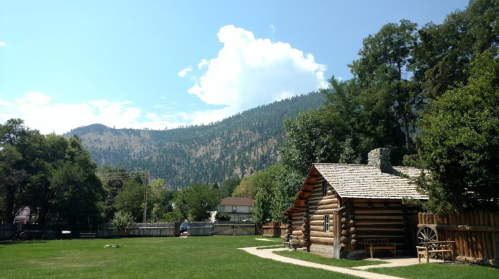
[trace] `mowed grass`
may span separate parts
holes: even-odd
[[[305,250],[302,249],[294,251],[290,250],[291,251],[276,251],[273,253],[283,256],[291,258],[296,259],[327,265],[341,267],[351,267],[371,265],[375,265],[389,263],[385,261],[356,261],[352,260],[340,259],[329,258],[314,254],[306,252]]]
[[[302,267],[261,258],[247,253],[236,248],[258,246],[267,246],[273,242],[257,241],[255,236],[226,237],[199,237],[177,238],[173,237],[159,238],[132,238],[38,241],[16,242],[6,242],[0,243],[0,278],[281,278],[356,278],[350,276],[312,268]],[[107,244],[117,244],[121,248],[103,248]]]
[[[368,269],[367,271],[400,277],[404,278],[421,279],[435,278],[442,279],[463,279],[467,278],[480,279],[495,279],[499,278],[499,269],[493,267],[468,264],[454,263],[446,263],[444,264],[421,264],[403,267],[387,268],[376,268]]]

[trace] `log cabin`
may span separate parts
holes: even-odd
[[[397,254],[401,255],[415,249],[415,228],[417,224],[417,213],[420,207],[410,205],[402,200],[407,199],[425,201],[428,197],[417,192],[416,186],[408,177],[417,177],[422,170],[412,167],[402,167],[392,166],[390,162],[390,150],[386,148],[380,148],[372,151],[368,154],[369,163],[367,165],[322,163],[313,164],[293,205],[282,214],[288,219],[285,241],[290,235],[297,236],[301,241],[301,246],[306,247],[308,251],[336,258],[358,259],[364,256],[364,239],[381,238],[396,243]]]

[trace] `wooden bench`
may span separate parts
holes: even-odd
[[[69,240],[70,238],[71,240],[71,231],[66,230],[62,230],[61,233],[61,241],[65,235],[67,235]]]
[[[377,250],[389,250],[396,258],[396,243],[393,243],[389,242],[389,239],[364,239],[364,243],[365,255],[367,258],[367,252],[370,251],[370,255],[372,259],[373,258],[374,252]]]
[[[428,262],[429,264],[429,255],[433,253],[434,254],[441,254],[443,261],[445,261],[445,255],[448,253],[451,257],[451,261],[455,260],[454,259],[454,255],[453,246],[454,241],[435,241],[431,242],[422,242],[423,246],[416,246],[417,250],[418,258],[419,263],[421,263],[421,256],[425,256],[427,264]]]
[[[80,233],[80,238],[94,238],[96,237],[96,233]]]

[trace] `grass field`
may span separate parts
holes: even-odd
[[[40,241],[14,242],[0,242],[0,278],[260,278],[356,278],[350,276],[317,269],[302,267],[260,258],[236,248],[258,246],[270,246],[273,242],[257,241],[255,236],[240,236],[238,237],[137,238]],[[495,268],[454,264],[454,265],[423,264],[409,267],[369,269],[369,271],[407,278],[453,278],[499,278],[499,270]],[[319,263],[347,267],[359,265],[364,263],[341,260],[334,260],[303,252],[285,252],[278,252],[281,255]],[[121,248],[103,248],[108,244],[116,244]],[[277,244],[281,244],[283,240],[269,238]]]
[[[272,243],[255,240],[255,236],[241,236],[237,237],[139,238],[105,239],[67,240],[46,241],[8,242],[0,243],[0,278],[279,278],[331,278],[331,272],[287,264],[264,259],[249,254],[236,248],[256,246],[265,246]],[[348,275],[335,274],[335,278],[356,278]],[[107,244],[117,244],[121,248],[103,248]]]
[[[446,279],[464,279],[468,278],[479,279],[495,279],[499,278],[499,269],[492,267],[467,264],[453,263],[455,264],[448,263],[444,264],[421,264],[409,266],[392,268],[373,268],[368,270],[368,271],[406,278],[419,279],[427,279],[431,278]]]

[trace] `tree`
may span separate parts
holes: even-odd
[[[137,220],[142,220],[143,215],[144,187],[143,183],[139,183],[138,181],[132,179],[124,180],[124,185],[122,189],[116,195],[114,207],[116,211],[122,211],[131,213],[133,217]]]
[[[441,97],[431,101],[423,116],[418,147],[419,153],[425,168],[431,171],[431,179],[422,175],[419,186],[427,192],[430,198],[427,208],[435,212],[441,212],[460,211],[464,209],[497,209],[499,196],[499,62],[497,48],[492,48],[476,56],[471,66],[470,77],[466,85],[462,84],[444,93]]]
[[[274,221],[285,221],[285,217],[282,216],[283,212],[287,210],[294,202],[297,194],[301,188],[304,180],[304,176],[293,170],[287,167],[281,166],[275,166],[276,170],[274,174],[274,180],[277,182],[273,190],[273,199],[271,200],[270,211],[271,216]]]
[[[220,198],[223,199],[223,198],[232,196],[234,189],[238,186],[241,181],[241,179],[237,177],[233,177],[228,179],[227,179],[223,182],[222,186],[219,187],[220,194]]]
[[[466,10],[454,12],[447,16],[442,24],[428,23],[418,31],[418,39],[415,44],[413,60],[415,70],[415,78],[421,83],[425,97],[435,99],[457,84],[467,85],[471,63],[475,55],[479,55],[489,48],[499,44],[499,28],[497,28],[497,18],[499,18],[499,6],[496,0],[471,0]]]
[[[230,221],[231,217],[227,212],[225,212],[217,211],[216,215],[215,216],[215,220],[218,221]]]
[[[220,202],[220,198],[217,190],[206,184],[194,183],[188,190],[183,193],[183,198],[185,202],[189,216],[191,221],[201,221],[210,217],[209,211],[214,211],[218,206]]]
[[[376,147],[391,145],[399,148],[399,137],[403,141],[406,153],[410,151],[412,142],[410,136],[416,116],[414,111],[422,102],[417,82],[407,79],[412,75],[408,71],[408,64],[412,56],[412,51],[415,38],[416,24],[406,20],[401,20],[399,24],[392,23],[384,25],[375,35],[370,35],[363,40],[363,47],[359,52],[360,58],[349,65],[354,76],[354,80],[358,87],[362,109],[360,113],[361,122],[365,132],[376,140]]]
[[[113,219],[115,214],[117,211],[115,207],[116,198],[119,192],[123,189],[124,185],[124,181],[128,179],[128,174],[125,169],[121,168],[115,168],[107,166],[98,167],[97,174],[102,181],[105,188],[106,188],[107,192],[106,198],[104,204],[104,217],[107,222]]]
[[[71,137],[68,142],[65,159],[54,172],[50,180],[50,189],[54,190],[53,205],[53,209],[61,219],[73,226],[80,227],[89,224],[97,224],[101,222],[101,211],[106,193],[101,181],[96,174],[97,166],[95,162],[91,160],[87,150],[84,149],[80,141],[77,137]]]
[[[255,222],[261,226],[262,226],[271,220],[270,208],[270,204],[272,199],[272,192],[265,188],[261,188],[258,192],[255,198],[254,205],[252,208],[252,217]],[[263,235],[263,229],[262,231],[262,237]]]

